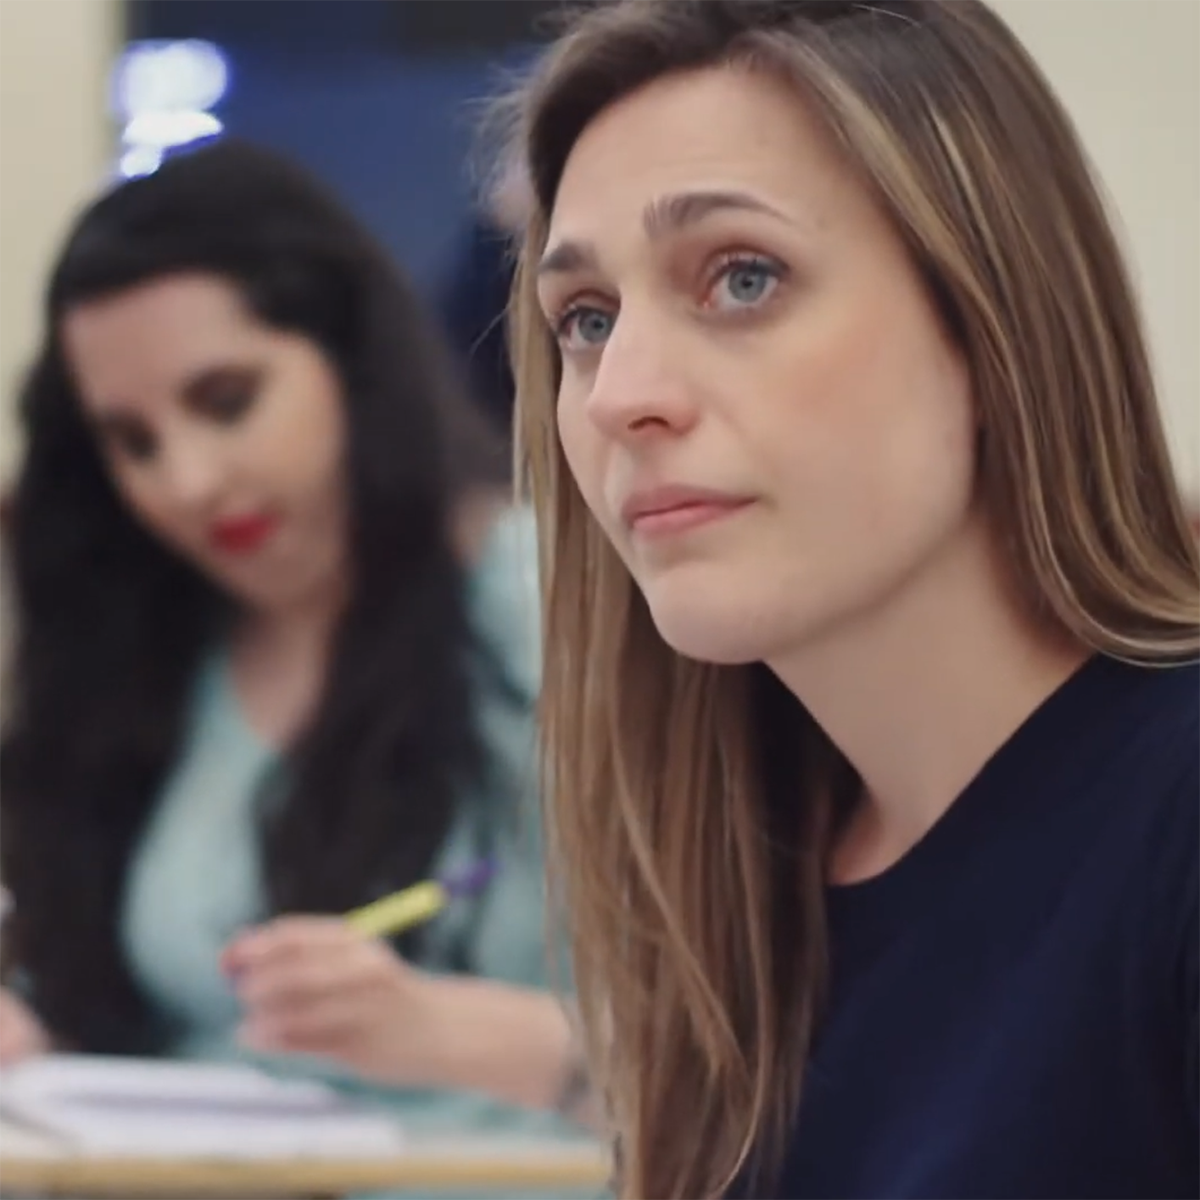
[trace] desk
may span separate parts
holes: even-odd
[[[139,1198],[199,1200],[222,1197],[244,1200],[283,1197],[330,1198],[370,1191],[418,1191],[425,1194],[501,1191],[559,1198],[570,1192],[601,1194],[609,1178],[609,1155],[595,1144],[449,1137],[415,1141],[405,1153],[391,1160],[340,1162],[319,1159],[242,1161],[78,1157],[0,1124],[0,1196],[62,1196],[132,1200]]]

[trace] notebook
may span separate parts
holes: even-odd
[[[61,1141],[65,1148],[92,1155],[178,1157],[375,1159],[395,1156],[405,1145],[401,1127],[389,1115],[357,1106],[326,1085],[315,1081],[282,1079],[251,1066],[63,1055],[50,1055],[0,1070],[0,1115],[6,1122]]]

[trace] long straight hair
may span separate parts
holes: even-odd
[[[769,1159],[794,1112],[826,981],[824,874],[833,811],[854,774],[805,711],[761,666],[716,666],[683,659],[658,634],[631,578],[589,513],[564,461],[553,418],[560,363],[536,302],[533,276],[566,160],[582,130],[607,106],[665,73],[723,64],[782,77],[823,121],[893,223],[969,362],[986,448],[979,464],[979,489],[1008,556],[1012,577],[1036,619],[1107,655],[1154,665],[1197,654],[1198,562],[1167,451],[1134,297],[1105,209],[1070,121],[1034,63],[1001,21],[977,0],[619,0],[575,15],[509,110],[536,196],[515,293],[514,350],[522,472],[539,515],[544,611],[543,765],[555,877],[570,925],[582,1018],[617,1134],[623,1197],[686,1199],[719,1195],[762,1153]]]

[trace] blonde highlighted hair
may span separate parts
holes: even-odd
[[[539,516],[544,612],[543,750],[551,856],[569,923],[581,1014],[619,1143],[622,1197],[691,1199],[721,1195],[742,1171],[769,1162],[794,1112],[825,980],[824,869],[832,812],[854,775],[801,706],[760,666],[714,666],[684,659],[662,641],[632,580],[590,515],[567,468],[556,435],[557,353],[537,306],[533,281],[563,168],[580,131],[609,104],[663,74],[727,63],[785,78],[827,125],[893,222],[968,360],[985,441],[978,483],[1027,605],[1038,618],[1105,654],[1152,664],[1194,657],[1200,648],[1197,550],[1172,472],[1135,301],[1105,209],[1070,121],[1036,66],[997,16],[975,0],[619,0],[576,14],[511,106],[534,197],[514,296],[520,466]]]

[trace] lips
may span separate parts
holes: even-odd
[[[235,554],[249,554],[263,546],[275,532],[279,524],[278,518],[270,514],[255,514],[228,518],[217,522],[211,527],[210,538],[215,546],[226,553]]]
[[[752,503],[752,498],[723,492],[681,485],[671,485],[632,493],[621,507],[622,518],[631,531],[647,536],[682,532],[732,514]]]

